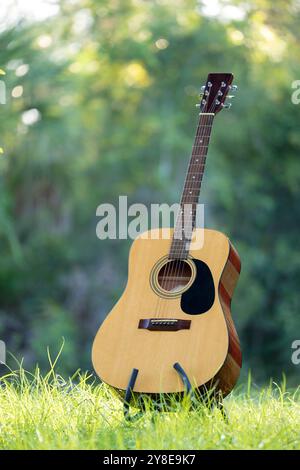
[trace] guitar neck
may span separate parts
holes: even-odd
[[[197,128],[191,156],[186,176],[183,190],[180,202],[181,209],[177,219],[175,227],[169,255],[169,259],[187,259],[189,252],[189,244],[196,221],[196,213],[205,166],[212,126],[215,114],[213,113],[200,113],[199,121]]]

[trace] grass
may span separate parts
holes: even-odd
[[[42,377],[38,369],[32,374],[25,371],[22,367],[0,379],[0,449],[7,449],[300,449],[299,425],[300,419],[300,390],[286,392],[284,382],[280,387],[274,384],[258,392],[249,382],[246,392],[236,391],[224,402],[229,415],[229,422],[224,421],[219,409],[208,410],[201,404],[191,412],[186,404],[174,406],[175,412],[156,412],[150,409],[139,419],[133,423],[127,423],[122,416],[122,404],[105,384],[100,384],[88,375],[74,377],[66,381],[54,372],[53,363],[50,372]]]

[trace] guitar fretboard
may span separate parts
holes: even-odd
[[[169,259],[187,259],[189,252],[189,246],[196,220],[196,211],[200,193],[203,174],[205,166],[206,158],[211,132],[214,115],[213,113],[200,114],[194,143],[185,181],[180,204],[181,209],[175,225],[173,237],[169,254]]]

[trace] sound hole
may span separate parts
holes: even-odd
[[[171,260],[162,266],[158,273],[158,283],[160,287],[166,291],[171,292],[178,292],[186,286],[189,282],[193,273],[189,264],[183,260]]]

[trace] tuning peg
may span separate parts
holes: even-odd
[[[204,92],[205,88],[206,88],[204,84],[202,87],[201,85],[201,91]]]
[[[231,91],[237,91],[238,90],[238,86],[236,85],[231,85],[230,88]]]
[[[226,109],[230,109],[232,105],[231,103],[226,104],[222,103],[222,108]]]
[[[235,95],[227,95],[226,99],[230,99],[235,98]]]
[[[200,102],[199,104],[198,102],[195,106],[196,108],[200,108],[201,106]]]

